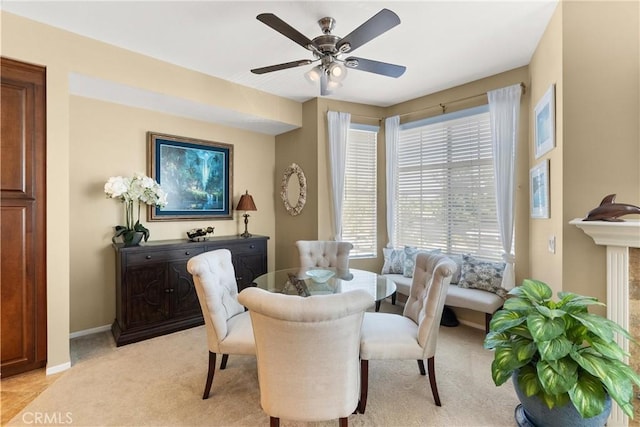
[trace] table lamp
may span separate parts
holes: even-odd
[[[246,189],[246,193],[242,195],[235,210],[241,211],[245,211],[244,216],[245,231],[240,235],[244,238],[248,238],[252,236],[248,231],[248,220],[249,214],[245,213],[248,211],[256,211],[257,209],[254,202],[252,196],[248,192]]]

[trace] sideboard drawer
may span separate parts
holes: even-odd
[[[204,247],[195,247],[191,248],[186,248],[166,250],[148,251],[137,253],[127,254],[127,263],[131,266],[152,263],[187,259],[204,252]]]

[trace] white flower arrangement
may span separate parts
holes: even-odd
[[[145,242],[149,237],[149,230],[140,223],[140,208],[142,203],[152,206],[164,207],[167,203],[167,194],[154,179],[140,173],[135,173],[132,178],[119,176],[110,177],[104,186],[104,191],[108,198],[119,199],[124,205],[126,226],[119,225],[115,227],[116,232],[112,240],[115,242],[116,237],[121,236],[125,244],[132,244],[136,232],[143,233]],[[134,202],[137,203],[137,219],[134,224]]]

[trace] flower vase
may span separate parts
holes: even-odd
[[[112,238],[112,243],[123,243],[125,247],[134,246],[138,246],[143,239],[144,239],[145,233],[141,231],[137,231],[128,229],[123,231],[118,231]],[[118,236],[122,242],[118,242],[117,240]]]
[[[125,233],[123,236],[123,241],[126,247],[127,246],[138,246],[144,237],[144,232],[132,231],[129,233]]]

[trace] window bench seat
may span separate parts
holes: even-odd
[[[489,323],[494,313],[501,308],[504,302],[503,298],[491,292],[477,289],[461,288],[453,283],[449,285],[445,305],[452,307],[456,307],[468,309],[485,313],[485,332],[489,332]],[[382,274],[395,282],[397,288],[396,292],[407,296],[409,295],[412,278],[406,277],[401,274],[389,274]],[[392,303],[395,304],[396,294],[392,294]]]

